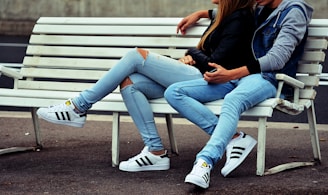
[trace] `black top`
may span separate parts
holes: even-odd
[[[250,9],[239,9],[234,12],[230,15],[225,18],[220,24],[207,38],[204,44],[204,51],[196,48],[192,48],[187,51],[186,55],[191,55],[196,62],[195,66],[203,73],[209,71],[213,69],[213,67],[207,65],[210,61],[218,64],[222,66],[227,69],[232,69],[244,66],[251,60],[252,56],[251,42],[255,29],[255,22],[253,14]],[[249,71],[252,72],[252,67],[248,67]],[[214,17],[210,19],[212,19],[212,26]],[[209,14],[211,17],[211,10]],[[210,28],[209,26],[205,32]]]

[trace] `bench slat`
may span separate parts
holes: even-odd
[[[75,91],[80,92],[86,89],[91,88],[94,84],[95,83],[86,82],[80,81],[82,82],[62,82],[42,81],[36,81],[22,80],[17,83],[17,87],[20,89],[42,90],[59,91]],[[114,93],[119,93],[119,89],[118,87],[115,91],[114,89]],[[64,85],[65,87],[62,86]]]
[[[98,70],[87,70],[61,69],[53,69],[33,68],[22,68],[21,74],[27,77],[43,78],[47,78],[51,79],[52,78],[64,79],[91,80],[97,80],[107,72],[105,69],[104,71]]]
[[[325,59],[325,53],[321,51],[305,51],[301,59],[301,61],[310,62],[323,62]]]
[[[318,64],[299,64],[297,70],[298,73],[316,74],[320,74],[322,71],[322,65]]]
[[[58,45],[73,45],[80,46],[78,45],[93,46],[119,46],[124,45],[134,47],[134,46],[153,47],[158,47],[159,45],[162,47],[178,47],[187,48],[196,46],[199,41],[199,38],[192,38],[186,37],[182,38],[172,37],[140,37],[136,36],[132,37],[116,36],[78,36],[48,35],[32,35],[30,39],[30,44]],[[327,40],[323,39],[308,39],[305,48],[308,49],[323,49],[327,48]]]
[[[107,70],[117,63],[118,59],[101,59],[89,58],[91,59],[83,58],[64,58],[58,57],[60,58],[50,57],[30,56],[26,56],[24,59],[23,63],[25,67],[33,66],[34,67],[43,67],[48,68],[46,67],[61,68],[66,68],[70,69],[71,68],[82,69]]]
[[[300,90],[300,99],[307,99],[314,100],[316,96],[317,92],[313,89],[304,89]]]
[[[139,37],[109,36],[73,36],[51,35],[32,35],[30,39],[30,44],[34,44],[57,45],[73,45],[80,46],[78,45],[91,46],[120,46],[124,45],[130,47],[136,47],[134,46],[143,47],[158,47],[159,45],[162,47],[183,47],[181,48],[195,47],[199,41],[199,38],[182,38],[184,39],[173,37]]]
[[[176,26],[126,26],[118,25],[116,26],[112,25],[108,26],[98,25],[55,25],[37,24],[33,29],[33,33],[40,34],[56,34],[71,35],[75,34],[80,35],[88,34],[99,35],[146,35],[167,36],[181,36],[176,33]],[[198,36],[204,32],[204,27],[195,26],[195,27],[189,30],[188,35]]]
[[[110,58],[119,58],[121,57],[131,49],[132,48],[98,48],[92,47],[94,48],[84,47],[75,47],[47,46],[42,46],[30,45],[27,49],[26,53],[29,55],[42,55],[49,56],[78,57],[87,57]],[[150,51],[164,55],[167,55],[173,58],[178,58],[183,57],[186,51],[185,49],[171,49],[143,48]]]
[[[308,32],[309,36],[318,37],[328,37],[328,27],[324,28],[320,27],[321,28],[317,27],[309,27],[309,28]]]
[[[71,24],[100,25],[112,25],[110,24],[119,25],[144,25],[157,26],[164,25],[169,26],[167,25],[176,26],[182,19],[183,18],[161,17],[107,17],[42,17],[37,20],[38,25],[39,24]],[[195,25],[200,26],[198,25],[207,27],[209,23],[209,20],[205,19],[200,19]]]
[[[314,87],[319,85],[319,82],[320,78],[319,80],[318,76],[307,76],[303,75],[305,76],[296,76],[297,80],[298,80],[304,83],[306,87],[307,86],[311,86]]]
[[[305,45],[305,49],[316,49],[323,50],[327,48],[328,41],[325,39],[314,39],[308,38]]]

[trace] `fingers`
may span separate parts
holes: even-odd
[[[198,15],[196,14],[198,13],[195,13],[191,14],[182,19],[178,25],[177,26],[177,34],[180,30],[181,34],[185,35],[188,28],[192,25],[196,23],[199,19]]]
[[[216,69],[220,66],[218,64],[209,62],[208,65],[212,67],[214,68],[212,69],[216,68]]]
[[[185,56],[182,58],[178,60],[185,64],[194,65],[196,63],[190,55],[186,55],[188,56]]]
[[[185,35],[186,34],[186,30],[188,26],[189,26],[188,21],[185,17],[177,26],[177,32],[178,34],[180,30],[181,34]]]

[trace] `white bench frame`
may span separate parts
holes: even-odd
[[[31,108],[32,117],[36,139],[36,147],[16,147],[0,150],[0,154],[17,151],[42,149],[39,122],[36,113],[37,108],[64,102],[67,98],[74,97],[81,91],[91,86],[85,79],[96,81],[122,56],[130,49],[136,47],[146,48],[152,51],[176,58],[183,56],[186,49],[195,46],[204,30],[208,24],[208,20],[202,20],[188,31],[186,36],[176,35],[176,25],[182,18],[127,18],[41,17],[34,27],[22,66],[18,71],[4,66],[0,66],[0,73],[14,79],[14,85],[13,89],[0,88],[0,105],[4,106],[23,107]],[[309,38],[307,42],[307,48],[299,67],[298,80],[281,75],[276,76],[281,81],[279,88],[285,83],[295,86],[295,96],[292,102],[279,99],[279,92],[276,98],[272,98],[261,103],[241,115],[246,116],[252,116],[259,118],[256,175],[266,175],[301,166],[312,165],[320,162],[321,158],[314,106],[315,92],[313,88],[319,84],[319,77],[322,71],[321,63],[326,59],[323,50],[327,48],[328,26],[328,19],[313,19],[309,29]],[[271,117],[275,108],[290,114],[298,114],[305,110],[307,111],[314,158],[314,162],[295,162],[289,163],[265,170],[265,158],[266,124],[267,118]],[[120,113],[127,111],[119,91],[119,89],[94,105],[91,110],[112,112],[113,117],[112,132],[112,165],[117,166],[119,162],[119,135]],[[154,113],[165,114],[172,153],[179,154],[173,131],[172,115],[178,113],[163,99],[150,100]],[[218,100],[205,105],[216,114],[220,115],[222,100]]]

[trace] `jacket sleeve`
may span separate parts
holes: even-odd
[[[258,59],[261,67],[261,71],[265,72],[268,71],[274,71],[279,70],[283,68],[290,58],[297,45],[301,42],[307,30],[307,20],[301,10],[297,9],[292,9],[286,16],[283,21],[281,29],[274,43],[272,48],[268,51],[266,55]]]
[[[215,8],[216,9],[208,10],[208,13],[211,20],[215,20],[214,19],[217,13],[217,9]]]

